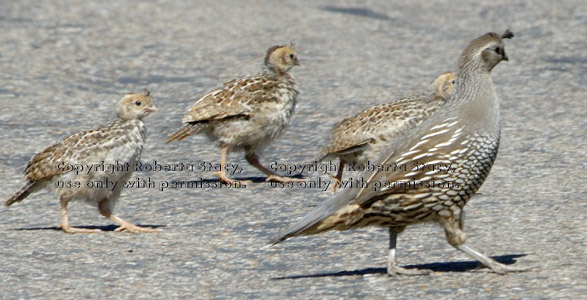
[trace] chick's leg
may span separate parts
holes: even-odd
[[[340,187],[342,182],[342,178],[344,166],[346,162],[342,159],[340,159],[339,166],[337,173],[335,176],[328,174],[334,181],[334,183],[332,189],[333,192],[337,191]]]
[[[61,215],[61,223],[60,228],[66,233],[96,233],[102,231],[98,229],[85,229],[81,228],[71,227],[69,223],[67,207],[68,203],[71,199],[65,197],[61,197],[60,199]]]
[[[258,169],[266,175],[267,177],[266,181],[271,181],[284,183],[287,182],[302,182],[306,181],[304,179],[294,178],[283,176],[278,175],[266,168],[259,162],[259,158],[256,154],[252,153],[253,154],[247,154],[246,156],[246,160],[253,166]]]
[[[250,183],[250,181],[243,180],[243,181],[230,178],[226,172],[227,161],[227,157],[230,149],[229,145],[225,143],[221,143],[220,147],[221,149],[221,156],[220,161],[221,167],[220,171],[214,172],[213,174],[217,176],[220,180],[223,183],[228,185],[241,183],[242,184]]]
[[[144,227],[138,226],[128,222],[112,214],[110,204],[107,198],[99,203],[99,210],[102,215],[107,218],[120,225],[121,226],[114,230],[117,232],[126,230],[131,233],[145,232],[150,233],[155,233],[160,231],[154,228]]]

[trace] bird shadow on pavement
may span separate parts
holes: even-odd
[[[464,261],[460,262],[452,262],[434,263],[413,265],[401,266],[407,269],[419,269],[430,270],[434,272],[467,272],[475,270],[489,270],[480,263],[476,261]],[[327,273],[323,273],[304,275],[296,275],[273,278],[270,279],[274,280],[299,279],[307,278],[328,277],[360,276],[375,274],[387,275],[387,268],[367,268],[365,269]],[[526,256],[529,254],[511,254],[509,255],[494,256],[493,259],[503,264],[510,265],[515,263],[517,258]]]
[[[98,229],[105,232],[114,232],[119,226],[120,225],[116,225],[112,224],[113,225],[97,226],[75,226],[76,228],[87,229]],[[39,227],[23,228],[19,228],[13,229],[11,230],[20,231],[38,231],[47,230],[62,231],[62,229],[56,226],[51,226],[53,227]],[[156,228],[166,227],[166,225],[160,225],[140,224],[134,224],[141,227]]]

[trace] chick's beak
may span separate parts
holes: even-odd
[[[505,61],[509,61],[509,59],[506,53],[504,51],[503,56],[503,60]]]
[[[146,108],[145,109],[146,112],[154,112],[158,111],[158,108],[156,106],[152,105]]]
[[[296,66],[300,66],[300,64],[298,59],[297,56],[294,60],[294,65]]]

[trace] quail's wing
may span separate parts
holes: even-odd
[[[48,147],[41,152],[33,156],[33,158],[28,163],[26,167],[24,172],[25,176],[28,180],[33,182],[52,177],[53,176],[62,173],[64,173],[57,168],[58,163],[56,158],[62,155],[64,151],[64,149],[60,143]]]
[[[331,144],[322,152],[329,153],[345,154],[359,151],[365,148],[368,144],[376,139],[380,139],[384,142],[395,138],[400,132],[408,130],[414,126],[426,116],[416,113],[420,111],[424,112],[423,106],[419,97],[396,100],[390,103],[377,105],[369,108],[357,115],[349,118],[344,119],[334,127],[332,134],[333,138]]]
[[[269,92],[275,87],[275,82],[262,77],[251,77],[244,79],[239,79],[230,81],[224,84],[222,89],[213,91],[200,98],[190,109],[187,114],[183,117],[182,122],[187,123],[249,115],[254,110],[254,106],[259,102],[268,101],[272,99]]]
[[[34,156],[27,165],[24,174],[29,181],[38,181],[43,179],[47,179],[53,176],[71,171],[71,166],[88,163],[88,159],[97,163],[104,160],[110,151],[125,144],[125,138],[129,138],[124,133],[127,128],[121,127],[116,127],[111,123],[106,125],[102,125],[90,130],[76,133],[65,138],[60,142],[49,147]],[[135,155],[138,153],[126,153],[129,155]],[[136,149],[133,152],[141,151]]]
[[[335,126],[332,131],[330,143],[320,152],[327,155],[330,154],[337,154],[341,155],[345,154],[349,154],[360,150],[367,146],[370,141],[372,141],[372,137],[366,134],[362,131],[356,129],[357,125],[359,124],[354,117],[344,119]]]
[[[348,154],[363,150],[369,143],[373,141],[372,127],[376,125],[372,121],[378,118],[378,106],[369,108],[355,116],[346,118],[337,123],[332,130],[332,138],[330,143],[321,152],[325,154],[336,154],[341,155]]]
[[[363,206],[368,206],[374,201],[380,199],[382,195],[401,195],[401,200],[407,205],[416,198],[424,197],[440,189],[440,185],[449,184],[455,180],[460,180],[453,173],[455,169],[453,164],[462,160],[467,154],[467,140],[463,135],[463,124],[453,117],[446,119],[438,125],[428,128],[427,123],[423,126],[409,131],[404,135],[396,140],[384,151],[380,154],[377,160],[379,162],[374,169],[361,174],[368,184],[359,190],[353,202]],[[402,145],[414,145],[412,147]]]

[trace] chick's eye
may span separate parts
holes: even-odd
[[[501,54],[502,51],[500,47],[496,47],[495,50],[496,53]]]
[[[293,60],[294,58],[295,60],[295,55],[293,54],[289,54],[289,58]]]
[[[138,100],[136,102],[135,100],[135,105],[140,106],[142,105],[142,102]]]

